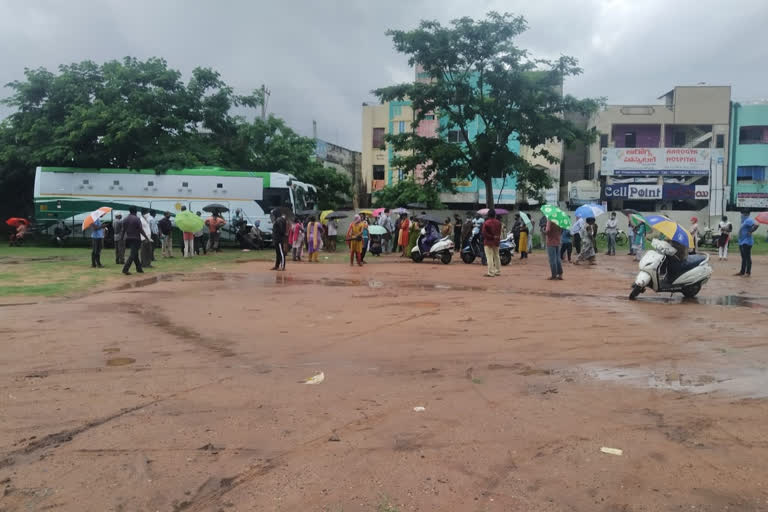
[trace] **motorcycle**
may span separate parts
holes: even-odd
[[[511,262],[513,254],[515,250],[516,246],[514,239],[514,236],[511,232],[506,238],[501,240],[499,248],[500,261],[501,265],[506,266]]]
[[[444,264],[450,264],[454,248],[454,244],[450,236],[442,238],[433,243],[429,249],[425,248],[424,245],[426,238],[426,229],[422,228],[416,244],[411,251],[411,257],[414,262],[418,263],[422,262],[425,257],[430,257],[433,259],[439,259]]]
[[[639,263],[639,271],[628,299],[633,300],[648,287],[657,292],[680,292],[687,298],[693,298],[698,294],[702,287],[709,279],[713,271],[708,262],[710,256],[702,254],[689,255],[682,263],[673,257],[678,252],[672,245],[665,241],[654,239],[651,243],[653,249],[646,252]]]
[[[473,263],[475,259],[484,257],[484,250],[481,236],[477,235],[469,238],[466,242],[464,247],[461,252],[462,261],[467,264]],[[514,240],[514,236],[511,232],[508,236],[500,241],[499,251],[500,261],[501,265],[506,266],[511,262],[516,245]]]

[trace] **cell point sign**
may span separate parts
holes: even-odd
[[[605,185],[604,191],[606,199],[624,199],[647,200],[660,200],[663,196],[663,187],[660,185],[634,184],[614,184],[612,185]]]

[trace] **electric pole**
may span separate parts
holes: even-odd
[[[262,84],[261,90],[262,94],[261,116],[262,120],[266,120],[266,113],[268,100],[271,93],[270,89],[267,89],[265,84]]]

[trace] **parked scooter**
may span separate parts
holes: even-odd
[[[464,246],[461,251],[461,257],[463,262],[467,264],[473,263],[476,258],[484,258],[484,249],[481,235],[477,234],[478,235],[470,235],[464,243]]]
[[[651,243],[653,248],[645,253],[639,263],[640,270],[632,287],[629,299],[633,300],[648,287],[657,292],[680,292],[687,298],[695,297],[712,274],[712,268],[708,264],[709,256],[704,254],[689,255],[686,259],[681,262],[675,256],[678,250],[669,243],[655,238]]]
[[[417,263],[422,262],[424,258],[429,257],[433,259],[439,259],[444,264],[450,264],[454,248],[454,244],[450,236],[439,239],[428,248],[426,246],[426,228],[422,228],[416,244],[413,248],[411,254],[412,260]]]
[[[501,240],[499,248],[500,261],[501,265],[506,266],[511,262],[513,254],[515,250],[516,246],[513,233],[509,233],[509,234],[506,238]]]

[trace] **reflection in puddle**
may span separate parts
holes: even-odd
[[[742,307],[762,309],[768,308],[768,297],[751,297],[735,295],[726,295],[728,296],[686,298],[679,296],[666,297],[654,296],[638,297],[636,302],[646,302],[672,304],[695,304]]]
[[[768,396],[768,368],[728,368],[726,373],[722,368],[711,368],[707,370],[692,368],[688,369],[658,368],[616,368],[592,366],[586,366],[586,370],[588,375],[599,380],[623,383],[637,387],[675,391],[680,391],[698,394],[721,392],[744,398],[760,398]]]

